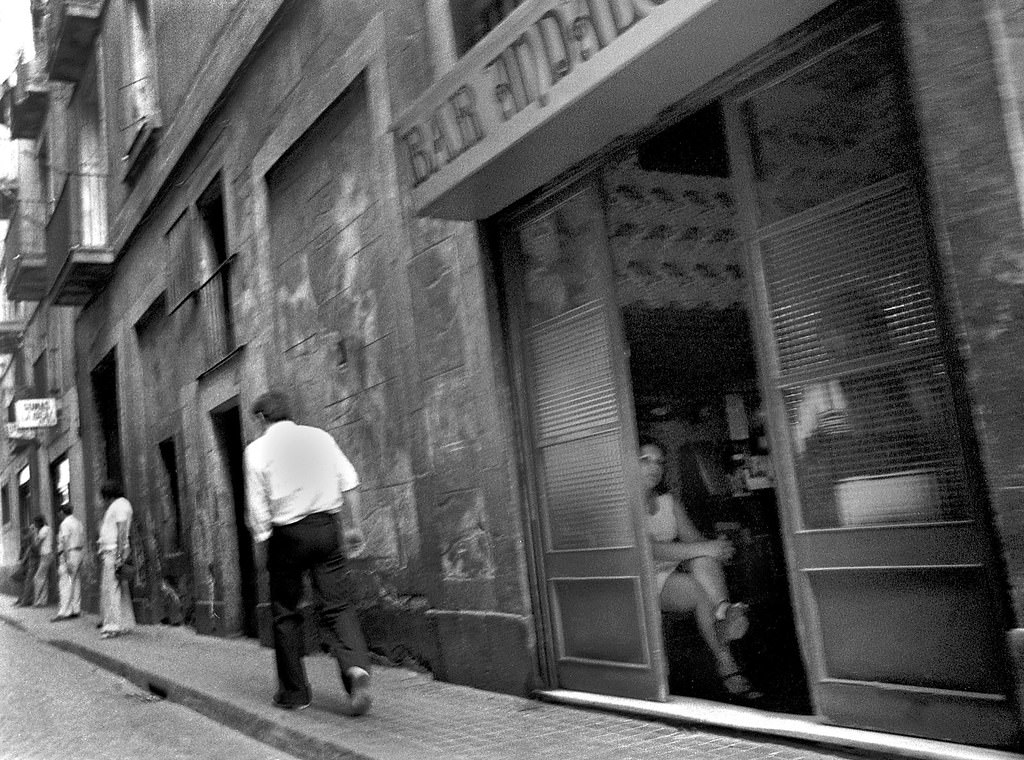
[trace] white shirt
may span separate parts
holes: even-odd
[[[273,525],[289,525],[317,512],[336,513],[342,508],[342,492],[356,488],[360,483],[356,471],[330,434],[318,428],[299,425],[286,419],[270,425],[262,436],[247,446],[245,451],[247,512],[247,522],[255,541],[262,542],[269,538]]]
[[[61,523],[58,532],[58,550],[61,552],[66,552],[71,549],[84,549],[85,535],[84,527],[78,518],[72,514],[65,517]]]
[[[52,532],[49,525],[43,525],[39,530],[36,540],[39,546],[40,556],[44,556],[52,554],[53,549],[51,541],[51,534]]]
[[[121,522],[126,523],[125,553],[130,547],[129,539],[133,510],[129,501],[125,497],[120,497],[111,502],[106,511],[101,526],[98,540],[99,550],[117,550],[117,524]]]

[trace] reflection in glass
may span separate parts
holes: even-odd
[[[588,188],[560,205],[549,214],[525,226],[520,233],[520,240],[526,261],[525,274],[525,294],[528,326],[534,326],[597,298],[595,275],[605,266],[599,257],[607,250],[600,201],[595,189]]]
[[[905,110],[900,69],[892,50],[899,48],[887,29],[878,29],[824,56],[821,60],[750,98],[745,105],[745,115],[751,128],[753,165],[761,225],[765,225],[816,206],[906,170],[913,164],[911,131],[903,115]]]

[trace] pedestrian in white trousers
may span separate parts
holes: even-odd
[[[135,625],[130,584],[117,578],[116,572],[119,566],[128,559],[131,551],[130,534],[133,510],[119,483],[115,481],[106,481],[101,488],[101,496],[106,504],[106,508],[98,539],[98,546],[101,563],[101,590],[102,638],[110,638],[128,633]]]
[[[58,614],[50,622],[79,618],[81,611],[81,580],[80,576],[82,564],[85,538],[85,530],[81,522],[73,513],[73,508],[69,503],[61,506],[61,512],[64,516],[58,531],[58,576],[60,603]]]

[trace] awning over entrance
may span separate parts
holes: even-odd
[[[615,139],[650,124],[660,112],[830,4],[828,0],[537,0],[520,6],[397,119],[394,127],[411,180],[415,208],[420,215],[454,219],[487,218]]]

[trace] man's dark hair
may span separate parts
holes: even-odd
[[[124,497],[125,495],[122,485],[119,481],[112,479],[107,479],[102,485],[100,491],[102,497],[106,499],[114,499]]]
[[[37,528],[41,528],[47,524],[46,519],[41,515],[37,515],[33,518],[33,522]]]
[[[68,515],[73,514],[74,508],[70,503],[66,503],[68,504],[64,504],[60,507],[60,511]]]
[[[261,416],[269,423],[273,423],[286,420],[291,420],[292,416],[288,397],[281,391],[272,390],[261,395],[252,403],[251,411],[254,415]]]

